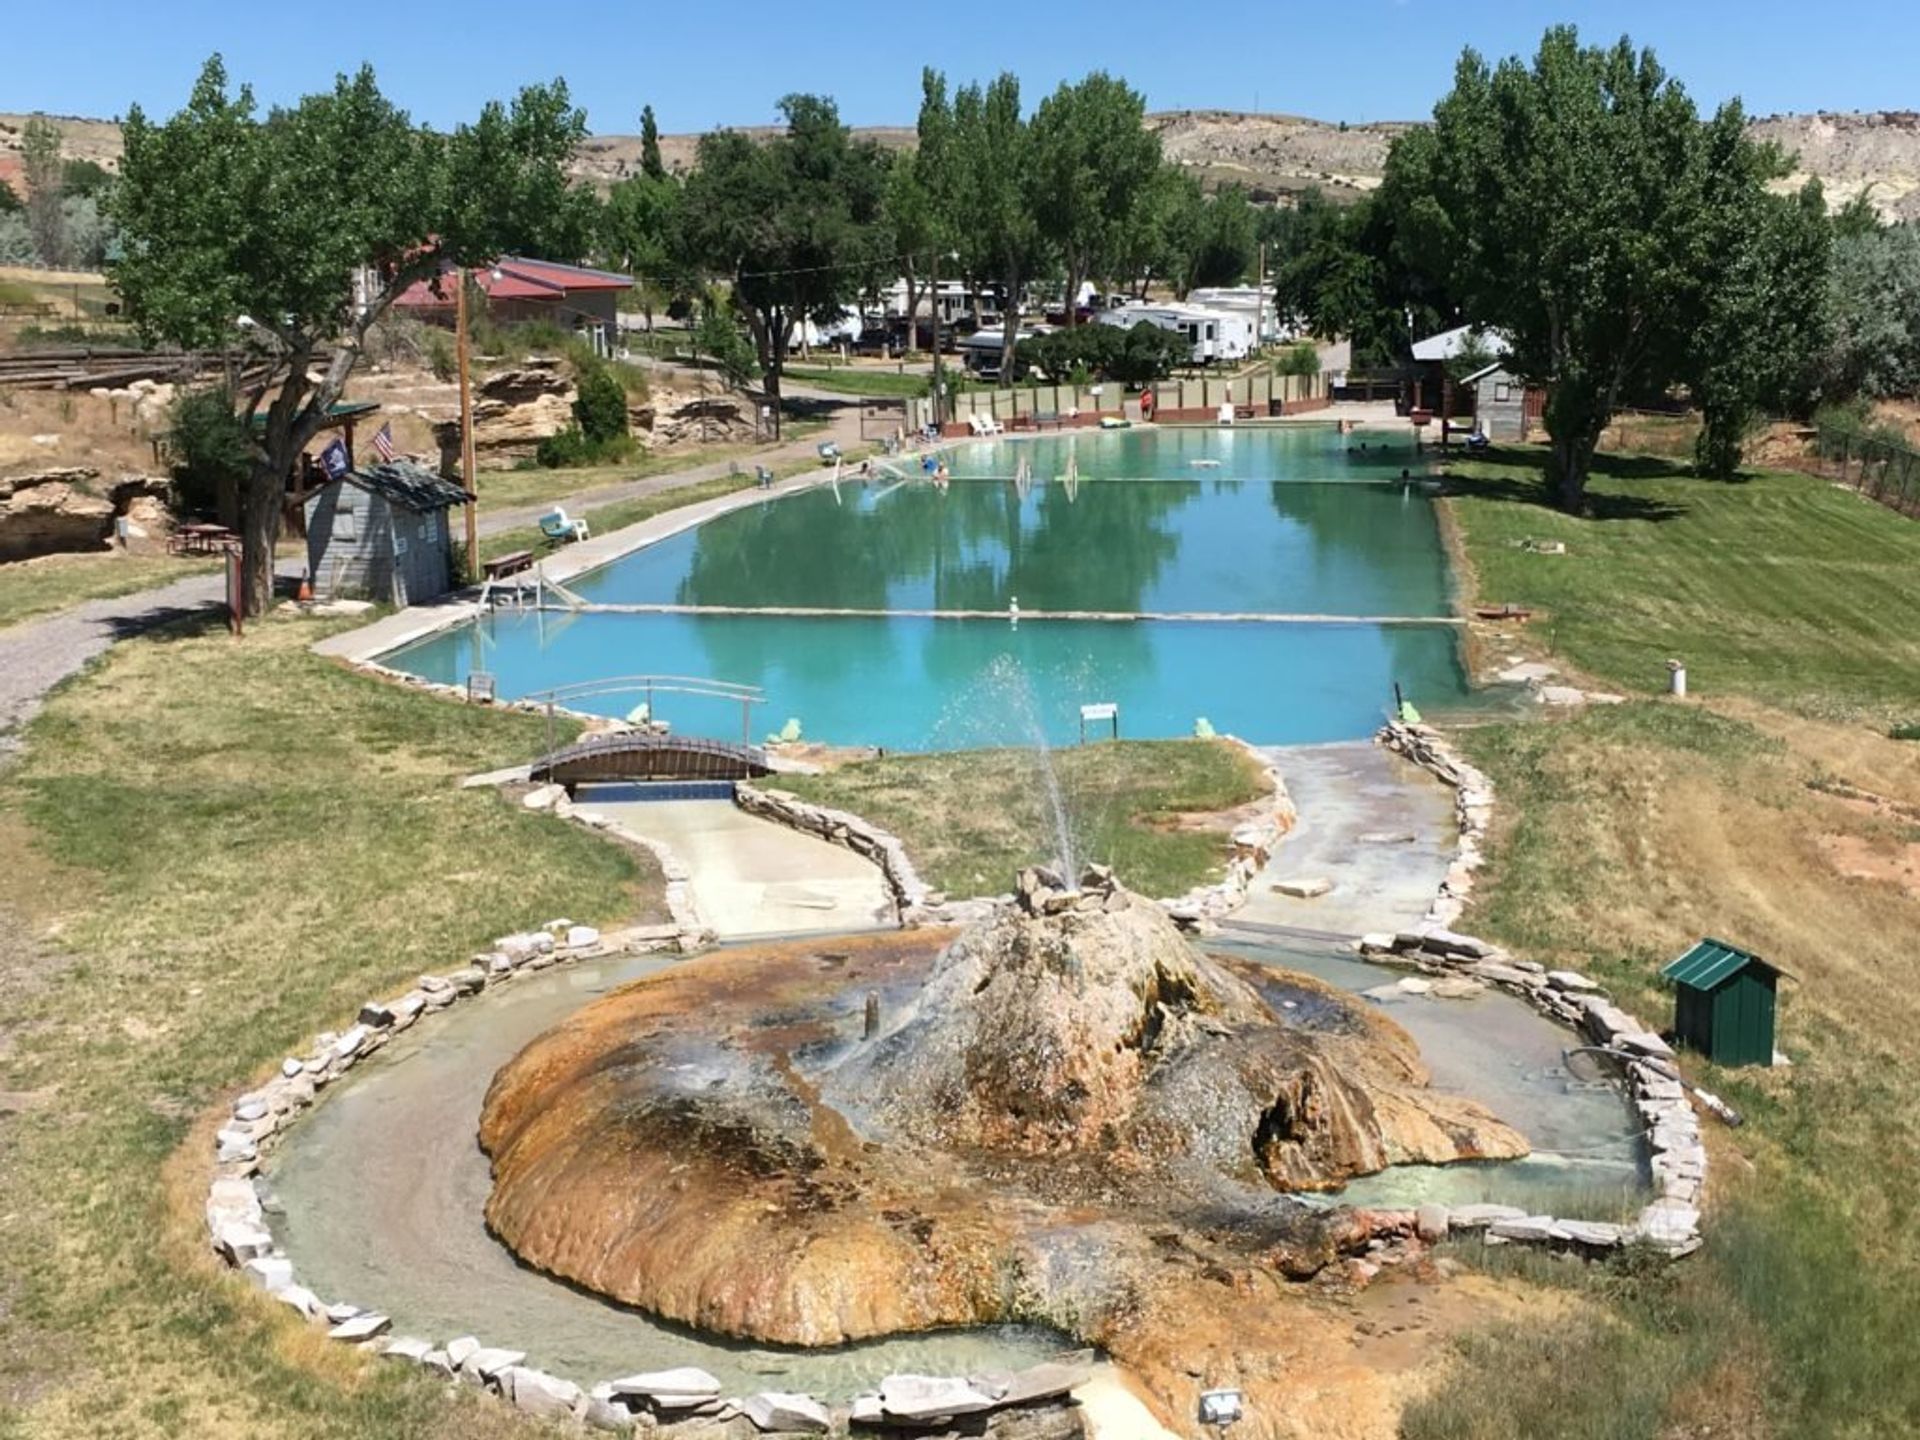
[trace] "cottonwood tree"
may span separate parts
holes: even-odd
[[[1144,98],[1124,82],[1097,70],[1074,84],[1063,83],[1039,105],[1029,125],[1028,202],[1041,236],[1064,267],[1066,325],[1076,324],[1078,293],[1085,279],[1106,273],[1125,246],[1136,214],[1151,203],[1162,154],[1158,136],[1145,129]]]
[[[643,168],[643,173],[614,182],[599,213],[599,246],[612,265],[636,278],[649,333],[653,330],[655,307],[691,290],[680,264],[677,244],[680,185],[672,177]]]
[[[22,131],[23,178],[27,189],[27,218],[34,245],[40,259],[48,265],[61,265],[65,257],[64,170],[62,160],[62,131],[44,116],[36,115],[28,120]]]
[[[923,282],[938,276],[939,258],[956,246],[958,233],[953,114],[944,75],[927,67],[922,73],[922,99],[916,126],[917,145],[913,151],[896,156],[890,170],[884,205],[886,220],[894,246],[898,249],[908,322],[907,351],[918,349],[918,315]],[[933,295],[932,302],[937,309],[940,297]]]
[[[162,123],[150,122],[136,105],[127,117],[121,177],[111,196],[125,247],[112,279],[145,336],[195,348],[227,347],[244,333],[253,335],[267,378],[239,397],[257,445],[241,504],[246,609],[252,615],[269,605],[287,478],[302,450],[320,433],[363,352],[368,331],[410,284],[520,250],[574,259],[584,250],[592,197],[570,187],[563,165],[586,129],[562,82],[524,89],[511,104],[489,103],[474,122],[442,135],[417,126],[381,93],[370,68],[262,118],[247,87],[231,92],[225,67],[217,55],[204,68],[184,109]]]
[[[1609,49],[1581,47],[1574,27],[1550,28],[1530,66],[1514,57],[1492,69],[1471,49],[1459,61],[1453,90],[1436,105],[1433,127],[1401,136],[1390,153],[1385,184],[1403,193],[1402,222],[1472,322],[1505,332],[1516,371],[1550,388],[1544,418],[1550,441],[1549,473],[1559,505],[1581,511],[1598,437],[1621,403],[1685,378],[1698,333],[1737,266],[1713,246],[1758,243],[1711,223],[1715,206],[1746,210],[1763,188],[1768,167],[1755,159],[1734,106],[1704,124],[1684,88],[1664,71],[1650,51],[1636,51],[1625,38]],[[1735,363],[1753,363],[1751,326],[1727,326],[1727,342],[1742,346]]]
[[[792,334],[802,322],[831,322],[854,300],[889,251],[882,214],[886,175],[886,156],[872,142],[852,140],[831,99],[792,94],[779,103],[788,129],[763,143],[733,131],[710,132],[700,139],[696,166],[686,181],[681,200],[681,243],[690,263],[730,282],[735,304],[746,320],[755,345],[776,430],[780,429],[781,381]]]
[[[660,148],[658,127],[651,104],[644,106],[641,114],[642,134],[641,164],[643,175],[657,181],[666,179],[667,174]]]
[[[961,88],[954,96],[955,167],[966,202],[966,232],[969,244],[968,267],[971,274],[996,277],[1004,286],[1006,298],[1002,337],[1001,374],[1012,374],[1023,286],[1037,268],[1045,250],[1032,205],[1033,142],[1030,126],[1022,116],[1018,78],[1004,72],[983,89],[978,83]]]

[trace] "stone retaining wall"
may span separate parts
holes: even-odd
[[[1011,895],[953,900],[927,885],[913,865],[902,841],[895,835],[850,812],[812,804],[782,790],[738,782],[735,791],[736,804],[748,813],[851,849],[880,868],[902,926],[965,924],[982,917],[996,905],[1012,900]],[[1256,759],[1273,795],[1271,807],[1258,818],[1236,827],[1229,836],[1230,854],[1223,880],[1194,889],[1182,896],[1157,902],[1180,924],[1191,929],[1219,919],[1243,905],[1254,879],[1261,873],[1282,836],[1293,827],[1298,814],[1277,767],[1256,749],[1233,737],[1223,737],[1224,742],[1240,747]]]
[[[726,1398],[716,1377],[690,1367],[627,1376],[587,1388],[527,1365],[524,1351],[488,1345],[468,1334],[442,1342],[391,1334],[391,1317],[347,1301],[325,1299],[300,1283],[268,1225],[259,1172],[264,1158],[324,1088],[387,1046],[395,1036],[469,997],[510,984],[521,974],[587,958],[683,947],[691,940],[675,926],[640,927],[607,938],[593,928],[555,919],[539,929],[505,936],[460,970],[423,976],[404,994],[365,1003],[350,1028],[320,1033],[305,1053],[287,1056],[274,1079],[236,1099],[215,1138],[215,1165],[204,1212],[211,1246],[224,1263],[337,1342],[474,1384],[531,1416],[578,1422],[606,1432],[660,1431],[694,1440],[762,1434],[823,1434],[848,1424],[923,1428],[944,1415],[976,1416],[968,1433],[992,1437],[1016,1430],[1022,1440],[1068,1440],[1083,1433],[1068,1408],[1071,1391],[1088,1377],[1085,1362],[1043,1364],[1017,1373],[958,1377],[890,1376],[878,1389],[837,1410],[810,1396],[780,1392]]]
[[[1426,917],[1414,931],[1364,936],[1356,945],[1363,958],[1467,978],[1518,995],[1547,1017],[1572,1028],[1624,1071],[1633,1108],[1646,1129],[1655,1195],[1632,1223],[1622,1225],[1559,1219],[1502,1206],[1473,1206],[1452,1214],[1453,1227],[1484,1229],[1489,1242],[1533,1242],[1598,1252],[1642,1242],[1676,1257],[1697,1249],[1707,1161],[1698,1120],[1671,1049],[1648,1026],[1613,1004],[1597,983],[1573,971],[1549,971],[1485,941],[1451,930],[1463,912],[1480,864],[1493,804],[1493,784],[1430,726],[1389,723],[1376,738],[1454,789],[1460,836],[1458,852]],[[1720,1108],[1718,1101],[1700,1092],[1708,1108]]]

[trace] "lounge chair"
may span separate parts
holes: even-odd
[[[831,464],[841,458],[841,453],[836,442],[830,440],[821,442],[816,448],[822,464]]]
[[[774,483],[774,475],[772,470],[765,466],[755,466],[755,476],[758,487],[762,489],[770,489]]]
[[[589,525],[584,519],[571,519],[562,507],[540,516],[539,526],[544,538],[554,544],[584,541],[589,538]]]
[[[988,437],[1003,434],[1003,426],[993,417],[975,412],[968,417],[969,430],[975,437]]]

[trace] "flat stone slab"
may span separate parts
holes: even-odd
[[[787,1392],[764,1392],[746,1398],[741,1404],[743,1412],[756,1428],[764,1432],[828,1433],[832,1425],[831,1415],[820,1402],[807,1395]]]
[[[514,1366],[501,1373],[503,1391],[509,1392],[516,1409],[533,1416],[548,1418],[572,1417],[585,1398],[584,1393],[576,1383],[532,1369]]]
[[[369,1313],[357,1315],[334,1326],[328,1331],[328,1338],[336,1341],[353,1342],[371,1339],[380,1334],[390,1327],[390,1319],[383,1315]]]
[[[657,1372],[644,1372],[609,1382],[609,1389],[611,1394],[639,1396],[677,1405],[686,1405],[719,1398],[721,1391],[720,1380],[698,1367],[679,1367]]]
[[[888,1417],[911,1420],[919,1420],[978,1413],[995,1408],[997,1401],[960,1378],[900,1374],[886,1377],[880,1385],[880,1400]]]
[[[1275,892],[1292,898],[1305,899],[1315,899],[1330,893],[1334,887],[1332,881],[1324,876],[1290,878],[1275,882],[1271,887]]]

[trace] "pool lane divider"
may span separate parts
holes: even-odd
[[[1141,622],[1464,627],[1465,617],[1450,615],[1411,616],[1268,612],[1210,612],[972,609],[779,606],[740,606],[654,602],[584,602],[577,605],[542,604],[526,607],[580,614],[666,615],[825,618],[911,618],[944,620]]]

